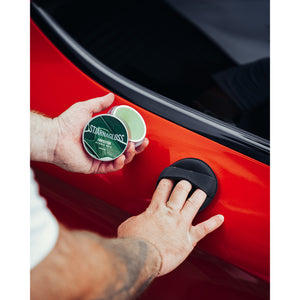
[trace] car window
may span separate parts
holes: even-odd
[[[82,1],[76,0],[70,1],[64,0],[56,1],[35,0],[31,2],[38,11],[42,7],[41,16],[46,12],[56,24],[82,47],[88,54],[97,59],[98,63],[108,67],[112,70],[135,83],[169,99],[178,104],[180,109],[172,107],[174,112],[164,110],[164,117],[181,125],[185,119],[183,126],[210,137],[213,135],[205,127],[199,128],[194,121],[199,117],[194,112],[204,114],[210,118],[206,123],[213,124],[214,128],[221,128],[222,122],[229,125],[222,134],[222,143],[264,162],[269,159],[261,159],[260,154],[253,156],[253,149],[239,149],[249,142],[252,146],[263,152],[263,156],[268,156],[269,122],[269,57],[258,57],[252,61],[242,62],[233,56],[216,41],[215,36],[209,36],[207,31],[203,30],[197,26],[175,7],[164,1],[157,1],[145,2],[134,0],[126,1]],[[136,103],[162,116],[162,110],[155,110],[155,106],[147,101],[147,105],[140,100]],[[229,143],[223,141],[227,139],[229,128],[232,132],[237,129]],[[179,111],[185,114],[184,118],[177,117]],[[250,134],[240,133],[238,129],[242,129]],[[123,92],[126,99],[131,98]],[[241,137],[242,141],[234,142]],[[113,89],[108,82],[107,87]],[[121,88],[117,92],[122,95]],[[217,137],[213,137],[217,141],[221,140]],[[215,119],[214,125],[210,120]],[[190,116],[195,119],[189,121]],[[247,141],[243,140],[247,135]]]

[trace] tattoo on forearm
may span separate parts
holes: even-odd
[[[124,239],[121,244],[117,240],[111,245],[104,245],[107,250],[113,253],[116,259],[114,263],[115,267],[116,279],[106,288],[104,297],[96,300],[119,299],[132,299],[137,297],[144,291],[154,278],[155,274],[148,274],[148,277],[144,278],[143,273],[145,270],[149,254],[148,244],[141,240],[131,240],[124,244]],[[130,248],[128,246],[130,242]]]
[[[150,275],[139,288],[136,293],[136,297],[140,296],[150,284],[153,280],[155,277],[155,276],[153,273],[151,276]]]

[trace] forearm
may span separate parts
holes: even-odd
[[[159,252],[154,246],[143,240],[136,238],[129,238],[123,239],[120,238],[112,240],[106,240],[104,247],[111,253],[112,257],[115,278],[110,283],[104,293],[105,297],[99,297],[102,299],[134,299],[142,293],[159,273],[161,262],[161,258]]]
[[[30,115],[30,159],[36,161],[49,162],[53,162],[54,157],[55,153],[55,148],[57,141],[57,127],[55,123],[52,119],[41,115],[35,112],[31,112]]]
[[[159,253],[155,247],[142,240],[133,238],[127,239],[108,239],[102,238],[95,234],[84,231],[71,231],[61,226],[59,239],[55,248],[42,262],[31,271],[31,299],[133,299],[137,297],[150,283],[156,276],[160,268],[161,261]]]

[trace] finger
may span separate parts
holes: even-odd
[[[167,203],[167,206],[172,209],[177,210],[181,210],[181,209],[185,202],[190,191],[191,191],[192,187],[191,183],[185,180],[182,180],[178,182],[173,190],[171,195]]]
[[[205,192],[199,189],[197,189],[192,195],[185,203],[182,209],[182,214],[185,219],[189,222],[191,223],[195,216],[199,210],[201,206],[205,200],[207,196]]]
[[[125,159],[125,156],[123,155],[122,155],[116,159],[116,160],[108,162],[102,162],[99,168],[99,172],[97,173],[105,174],[110,172],[114,172],[119,170],[123,168]]]
[[[113,103],[114,99],[114,94],[112,93],[110,93],[102,97],[99,97],[95,98],[82,102],[82,103],[91,114],[94,114],[102,111],[108,107]]]
[[[138,154],[144,151],[149,144],[149,139],[147,138],[145,138],[141,145],[135,148],[135,149],[136,154]]]
[[[205,221],[195,226],[192,226],[190,232],[195,244],[200,240],[206,236],[208,234],[220,227],[224,221],[224,216],[222,215],[216,215]]]
[[[126,156],[122,155],[116,159],[113,163],[113,167],[112,170],[109,170],[110,172],[117,171],[123,168],[125,164],[125,157]]]
[[[155,208],[158,206],[163,205],[161,204],[165,205],[167,201],[168,200],[174,184],[173,184],[172,180],[164,178],[159,182],[159,183],[153,195],[152,200],[149,206],[149,208]]]
[[[135,148],[134,144],[135,143],[129,142],[128,146],[125,152],[124,151],[125,159],[125,164],[129,163],[130,162],[131,162],[135,155]]]

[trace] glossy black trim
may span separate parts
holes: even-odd
[[[204,114],[200,112],[150,90],[134,82],[115,72],[95,58],[80,45],[66,32],[56,23],[54,19],[35,3],[31,1],[31,18],[62,53],[78,67],[93,79],[113,92],[138,105],[164,118],[210,139],[241,153],[266,164],[269,164],[270,156],[270,145],[269,141]]]

